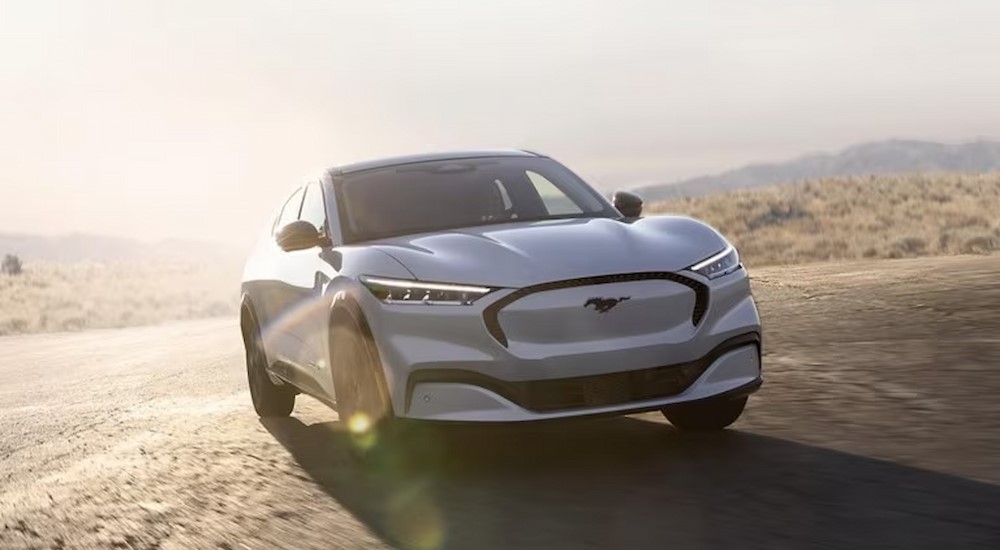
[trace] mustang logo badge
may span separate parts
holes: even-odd
[[[588,299],[584,305],[585,309],[593,304],[595,310],[599,313],[605,313],[613,308],[621,302],[631,299],[630,295],[617,298],[613,298],[593,297]]]

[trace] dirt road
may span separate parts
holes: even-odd
[[[411,436],[414,454],[406,460],[389,458],[364,469],[351,460],[335,413],[301,396],[292,419],[262,423],[251,413],[236,322],[224,320],[122,330],[0,338],[0,548],[766,548],[1000,548],[1000,257],[905,260],[756,270],[754,287],[765,321],[766,383],[734,430],[711,436],[681,436],[655,414],[613,419],[479,429],[416,430]]]

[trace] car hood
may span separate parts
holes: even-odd
[[[462,283],[501,287],[523,287],[545,282],[611,274],[656,271],[679,271],[726,247],[726,241],[712,228],[691,218],[672,216],[659,216],[641,219],[631,224],[608,218],[568,219],[513,223],[466,228],[380,240],[371,244],[401,262],[418,280]]]

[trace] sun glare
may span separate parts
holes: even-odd
[[[358,435],[366,433],[371,429],[371,422],[368,416],[363,413],[356,413],[349,418],[348,423],[348,427],[351,432]]]

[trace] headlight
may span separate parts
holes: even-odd
[[[737,251],[732,245],[728,245],[724,250],[688,268],[690,270],[712,279],[722,276],[737,270],[740,266],[739,255]]]
[[[374,296],[385,303],[400,304],[449,305],[470,305],[473,301],[495,289],[488,287],[442,283],[423,282],[412,280],[392,279],[377,277],[361,276],[360,281]]]

